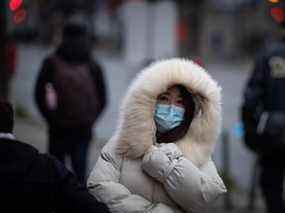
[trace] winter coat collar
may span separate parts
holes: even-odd
[[[221,89],[215,80],[201,67],[190,60],[174,58],[175,59],[163,60],[155,63],[144,69],[131,84],[121,106],[119,121],[115,136],[118,141],[118,149],[119,153],[123,154],[127,157],[135,159],[143,156],[150,146],[155,143],[155,137],[156,127],[153,119],[156,101],[158,95],[165,91],[172,85],[180,84],[184,86],[192,93],[196,103],[200,109],[196,114],[186,135],[180,140],[176,142],[186,157],[198,166],[200,166],[210,159],[214,146],[219,134],[221,121]]]
[[[13,134],[9,133],[0,133],[0,139],[6,139],[11,140],[15,140],[15,136]]]

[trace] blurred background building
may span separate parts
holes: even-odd
[[[34,41],[47,44],[55,42],[59,39],[63,22],[75,14],[88,23],[89,29],[93,33],[94,39],[100,47],[124,53],[127,59],[135,62],[177,55],[184,56],[197,56],[205,58],[217,58],[226,57],[232,59],[254,54],[266,41],[274,39],[276,28],[269,14],[268,6],[269,2],[265,0],[181,0],[174,1],[168,0],[74,0],[66,1],[44,0],[9,0],[8,31],[21,41]],[[130,50],[139,48],[140,52]]]

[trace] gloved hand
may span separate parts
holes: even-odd
[[[47,107],[50,111],[51,109],[51,111],[56,109],[58,104],[58,100],[57,93],[52,84],[50,83],[48,83],[45,88],[46,90],[46,98],[45,96]]]
[[[144,156],[143,158],[142,167],[143,171],[144,171],[149,175],[157,180],[161,182],[163,182],[176,163],[180,160],[183,155],[181,151],[179,149],[176,144],[172,143],[167,143],[169,144],[160,144],[157,146],[152,146]]]

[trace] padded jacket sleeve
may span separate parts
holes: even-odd
[[[99,158],[88,180],[87,186],[88,186],[90,192],[101,202],[106,203],[112,213],[130,213],[141,212],[152,213],[182,213],[178,210],[174,209],[164,204],[160,203],[153,203],[139,195],[131,193],[125,186],[119,183],[121,163],[123,159],[117,156],[109,150],[110,147],[108,143],[103,149]]]
[[[196,167],[192,162],[184,157],[178,147],[174,143],[166,144],[159,147],[154,146],[144,157],[142,166],[144,171],[149,175],[162,183],[168,193],[177,204],[187,213],[200,213],[205,212],[210,203],[216,199],[220,195],[226,192],[225,186],[218,174],[214,163],[210,160],[201,168]]]

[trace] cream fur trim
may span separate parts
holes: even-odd
[[[156,127],[153,119],[156,101],[158,95],[164,92],[171,86],[176,84],[180,84],[186,87],[193,94],[195,99],[199,104],[201,108],[201,113],[197,114],[193,120],[191,125],[185,137],[176,142],[186,157],[198,166],[203,165],[211,156],[216,141],[219,134],[221,123],[221,89],[215,80],[201,67],[190,60],[175,58],[173,59],[159,61],[144,69],[131,84],[121,106],[119,121],[115,136],[118,140],[118,149],[120,153],[132,158],[138,158],[142,156],[155,141],[155,137]]]

